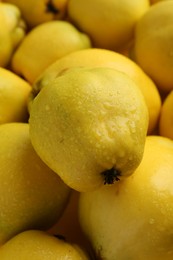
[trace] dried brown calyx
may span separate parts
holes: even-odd
[[[115,183],[115,181],[119,181],[120,179],[119,177],[121,176],[121,172],[117,169],[113,167],[113,168],[103,171],[102,174],[104,178],[104,185],[108,184],[110,185]]]

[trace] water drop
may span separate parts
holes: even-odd
[[[154,224],[155,222],[156,221],[152,218],[150,218],[149,222],[150,224]]]

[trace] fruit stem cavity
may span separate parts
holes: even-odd
[[[119,177],[121,174],[122,173],[118,170],[114,168],[110,168],[112,169],[104,170],[106,171],[102,172],[102,174],[104,178],[104,185],[109,184],[114,184],[116,180],[117,181],[121,180],[120,179]]]
[[[56,14],[60,13],[59,12],[58,8],[57,8],[53,5],[52,0],[49,0],[47,3],[46,8],[46,12],[50,12],[56,15]]]

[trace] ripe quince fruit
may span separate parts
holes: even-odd
[[[66,71],[48,84],[37,94],[32,103],[29,120],[31,141],[40,158],[53,170],[61,177],[64,182],[72,188],[78,191],[86,191],[95,189],[105,184],[113,184],[115,180],[131,175],[142,159],[148,125],[148,112],[144,98],[141,92],[134,82],[126,74],[111,68],[75,68]]]

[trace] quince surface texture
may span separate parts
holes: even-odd
[[[83,250],[82,248],[75,244],[71,244],[61,239],[55,237],[45,232],[38,230],[27,230],[17,235],[10,240],[4,245],[0,249],[0,260],[12,260],[16,259],[21,260],[67,260],[89,260],[89,258]]]
[[[65,72],[51,82],[40,91],[34,99],[31,106],[29,123],[31,140],[35,149],[44,162],[60,176],[67,185],[79,191],[85,191],[97,188],[105,183],[113,183],[115,179],[130,175],[139,164],[142,158],[148,124],[148,110],[141,92],[134,82],[124,73],[111,68],[74,68]]]
[[[173,188],[172,184],[173,180],[173,141],[167,138],[159,136],[147,136],[143,158],[140,165],[132,175],[122,181],[118,182],[114,186],[104,187],[92,192],[81,193],[79,203],[79,217],[82,229],[88,237],[99,259],[110,260],[114,259],[125,260],[123,259],[144,260],[148,259],[151,260],[169,260],[173,259],[172,241],[173,219]]]
[[[45,165],[35,152],[31,144],[29,134],[29,127],[27,123],[8,123],[0,125],[0,165],[1,169],[0,174],[0,181],[1,185],[0,194],[0,206],[1,210],[0,219],[0,243],[1,245],[11,238],[15,235],[27,229],[49,229],[58,219],[66,206],[70,191],[69,187],[63,183],[61,179],[49,168]]]
[[[34,92],[37,92],[55,78],[64,70],[75,67],[86,67],[90,66],[95,67],[108,67],[116,69],[127,74],[137,85],[141,91],[144,97],[146,104],[148,108],[149,116],[148,134],[151,134],[156,127],[159,118],[161,106],[161,98],[157,87],[147,74],[134,62],[130,59],[119,53],[112,51],[104,49],[96,48],[87,48],[89,49],[84,49],[76,51],[65,56],[51,64],[36,80],[33,85]],[[30,98],[32,101],[32,96]]]

